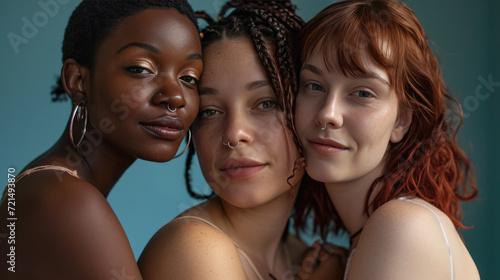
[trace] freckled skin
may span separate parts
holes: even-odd
[[[305,249],[303,243],[291,235],[285,242],[281,238],[291,212],[300,181],[304,172],[302,168],[295,169],[295,176],[287,182],[288,177],[294,172],[294,164],[299,155],[290,130],[286,126],[285,113],[278,109],[277,99],[252,43],[248,38],[225,39],[212,43],[204,49],[204,71],[200,84],[200,110],[198,118],[192,128],[194,144],[201,169],[206,181],[217,195],[205,202],[182,213],[180,218],[169,223],[157,232],[145,248],[138,262],[141,270],[148,279],[162,279],[166,276],[177,279],[259,279],[241,252],[246,252],[261,275],[267,275],[271,272],[279,277],[291,271],[292,262],[298,263],[298,255]],[[195,218],[201,218],[217,226],[219,230]],[[242,159],[252,161],[251,166],[239,163]],[[192,242],[197,242],[197,246],[190,246]],[[228,143],[238,148],[231,149]],[[293,185],[294,193],[289,192]]]

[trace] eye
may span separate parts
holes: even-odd
[[[318,91],[325,92],[325,90],[322,86],[317,83],[308,83],[304,86],[308,89],[314,91]]]
[[[276,108],[278,103],[272,100],[267,100],[258,104],[257,108],[263,110],[267,111],[268,110],[272,110]]]
[[[190,75],[181,77],[182,80],[190,85],[196,86],[197,84],[198,86],[199,81],[198,79],[192,76],[188,76]]]
[[[214,109],[208,109],[200,111],[198,116],[201,118],[206,118],[219,114],[220,112]]]
[[[357,91],[353,94],[361,98],[368,98],[373,97],[373,94],[371,92],[364,90],[361,90]]]
[[[153,71],[145,67],[136,65],[132,65],[134,66],[125,67],[125,70],[131,73],[136,74],[140,74],[144,75],[149,74],[153,74]]]

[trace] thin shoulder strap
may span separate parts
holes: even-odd
[[[65,172],[74,177],[79,178],[79,177],[76,170],[71,170],[65,167],[53,165],[42,165],[44,166],[39,166],[25,170],[18,175],[16,176],[15,181],[17,183],[23,178],[33,173],[41,171],[50,170]],[[0,200],[0,205],[2,204],[6,197],[8,190],[8,185],[4,190],[4,191]]]
[[[441,228],[443,234],[448,248],[450,259],[450,263],[451,279],[453,279],[453,262],[451,250],[448,239],[441,221],[438,215],[429,207],[423,204],[412,200],[405,197],[401,197],[397,199],[401,200],[408,201],[426,208],[427,209],[432,212],[437,219]]]
[[[26,170],[20,174],[16,177],[16,182],[17,182],[26,176],[36,172],[48,170],[53,170],[58,171],[65,172],[72,176],[79,178],[79,177],[76,170],[71,170],[65,167],[53,165],[42,165],[44,166],[39,166],[29,169]]]
[[[225,235],[231,240],[237,249],[239,253],[243,256],[250,266],[259,279],[260,280],[264,280],[264,279],[259,272],[254,264],[249,257],[239,246],[235,241],[231,238],[222,230],[214,224],[207,220],[200,217],[194,216],[182,216],[176,218],[172,220],[172,222],[174,221],[188,219],[192,219],[200,221],[207,224],[223,233]]]
[[[227,234],[214,224],[207,220],[203,218],[196,216],[183,216],[175,218],[170,222],[173,222],[179,220],[183,220],[190,219],[197,220],[207,224],[216,229],[220,231],[226,235],[235,245],[237,245],[235,241],[230,238]]]

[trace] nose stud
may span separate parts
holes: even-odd
[[[170,104],[167,104],[167,110],[172,113],[176,112],[177,108],[171,109]]]
[[[227,143],[223,141],[223,135],[221,138],[221,143],[225,146],[229,147],[230,149],[234,149],[238,147],[240,142],[238,140],[237,145],[234,146],[233,147],[229,141]]]

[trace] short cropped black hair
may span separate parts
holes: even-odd
[[[102,42],[124,19],[147,9],[153,8],[173,8],[189,18],[198,29],[196,17],[191,7],[186,0],[83,0],[72,13],[65,31],[62,49],[62,58],[63,62],[70,58],[75,59],[80,65],[92,68],[96,52],[98,47]],[[58,101],[66,99],[65,91],[59,78],[57,86],[51,91],[52,101]]]

